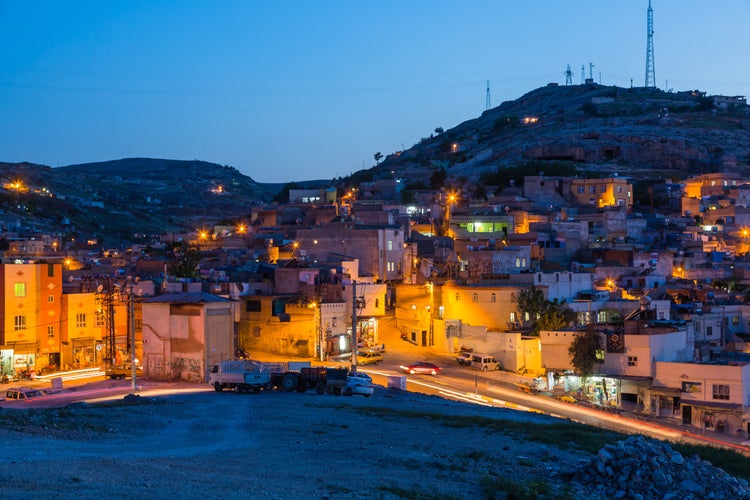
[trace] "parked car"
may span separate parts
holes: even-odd
[[[383,360],[383,356],[381,352],[370,350],[365,351],[357,351],[357,364],[360,365],[374,364],[379,362]]]
[[[472,358],[472,352],[470,351],[460,351],[458,356],[457,356],[456,360],[459,364],[467,366],[471,364]]]
[[[436,375],[441,372],[441,368],[433,363],[425,362],[416,362],[409,365],[399,367],[405,372],[411,374],[425,374]]]
[[[366,373],[357,371],[358,372],[350,372],[347,377],[346,385],[344,389],[344,394],[348,396],[359,394],[368,397],[374,393],[374,385],[370,376]]]
[[[122,379],[133,376],[132,375],[131,363],[125,363],[127,364],[115,365],[107,368],[106,373],[107,378],[114,379]],[[143,377],[143,371],[142,366],[136,364],[136,377],[139,378]]]
[[[27,387],[14,387],[8,388],[5,392],[4,400],[23,400],[41,397],[48,394],[43,390]]]

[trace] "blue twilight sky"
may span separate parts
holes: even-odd
[[[447,130],[484,112],[486,100],[486,81],[490,81],[492,107],[551,82],[565,83],[565,65],[571,65],[574,85],[581,82],[581,67],[592,62],[594,80],[607,85],[644,85],[645,72],[647,0],[498,0],[457,2],[438,0],[307,1],[273,0],[0,0],[0,161],[27,161],[53,166],[135,157],[205,160],[235,167],[258,182],[282,182],[343,176],[374,164],[373,153],[388,154],[411,146],[440,126]],[[656,85],[660,88],[699,89],[711,94],[744,95],[750,93],[749,39],[746,32],[750,16],[750,1],[653,0]]]

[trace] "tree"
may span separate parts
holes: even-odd
[[[444,133],[444,131],[443,127],[436,127],[434,131],[436,135],[440,135],[440,134]]]
[[[541,330],[559,330],[567,327],[575,321],[576,314],[562,302],[555,299],[551,301],[545,299],[543,291],[534,285],[527,289],[520,291],[515,297],[519,313],[524,317],[529,316],[528,325],[526,321],[522,322],[531,328],[533,335],[538,336]]]
[[[188,246],[184,244],[175,252],[177,260],[169,265],[169,271],[178,278],[197,278],[199,274],[200,253],[197,248]]]
[[[377,152],[373,155],[377,165],[382,160],[383,156],[381,152]]]
[[[602,348],[600,340],[593,324],[589,324],[585,331],[579,332],[572,341],[569,347],[568,352],[571,357],[571,363],[578,373],[584,377],[588,377],[594,373],[594,367],[598,360],[597,354]]]
[[[547,310],[547,301],[544,296],[544,292],[532,284],[528,289],[521,290],[515,297],[518,310],[521,314],[522,318],[528,315],[529,321],[535,323],[543,311]],[[524,319],[524,324],[526,323]]]

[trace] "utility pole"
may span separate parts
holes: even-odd
[[[352,373],[357,371],[357,347],[358,343],[357,336],[357,305],[356,282],[354,279],[352,282],[352,346],[351,369]]]
[[[487,110],[491,109],[490,85],[490,81],[488,79],[486,82],[486,106],[485,110]]]
[[[134,290],[133,285],[128,285],[128,313],[129,319],[130,341],[131,380],[131,388],[133,392],[137,392],[136,367],[135,329],[135,319],[134,296]]]

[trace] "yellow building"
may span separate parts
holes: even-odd
[[[1,264],[0,268],[3,296],[0,306],[2,310],[2,328],[0,332],[0,371],[7,376],[34,368],[38,372],[50,366],[60,365],[61,353],[61,345],[62,269],[62,264]]]
[[[632,209],[633,201],[633,193],[632,186],[627,179],[618,177],[610,177],[608,178],[575,178],[571,180],[571,195],[575,202],[581,205],[592,205],[598,207],[623,206],[627,207],[628,212]]]

